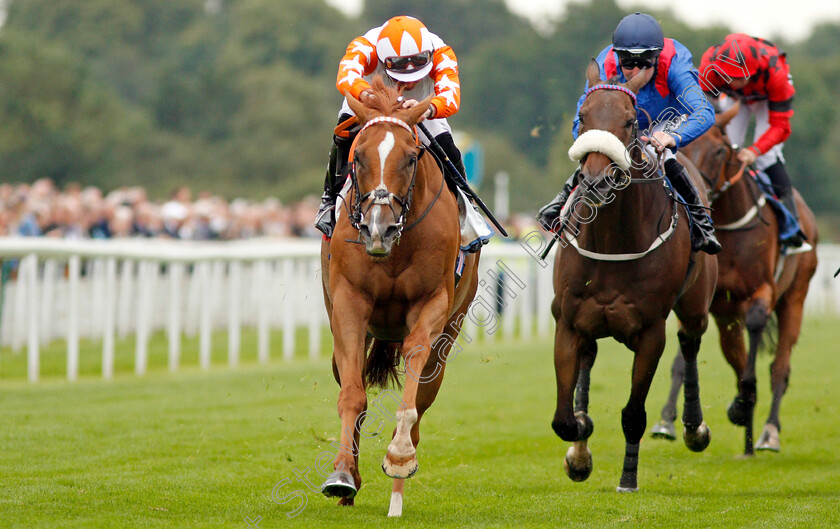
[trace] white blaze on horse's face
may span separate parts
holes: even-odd
[[[380,159],[380,185],[385,187],[384,177],[386,160],[395,144],[394,136],[392,132],[388,131],[385,136],[385,137],[378,147],[378,151]]]
[[[387,131],[377,148],[380,167],[380,182],[374,190],[370,212],[363,219],[360,227],[368,254],[378,257],[385,257],[390,253],[395,237],[399,232],[399,228],[393,215],[383,214],[383,208],[388,212],[393,212],[393,206],[392,201],[393,195],[387,187],[385,180],[386,163],[396,144],[395,136],[391,131]]]

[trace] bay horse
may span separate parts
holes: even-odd
[[[586,443],[594,428],[588,413],[589,374],[597,352],[596,339],[612,337],[634,352],[630,397],[622,412],[622,427],[626,443],[623,469],[617,491],[624,492],[637,491],[638,447],[646,426],[645,401],[666,341],[666,318],[673,309],[680,320],[678,336],[686,367],[687,390],[683,420],[685,444],[694,451],[704,451],[711,437],[700,407],[697,359],[701,338],[708,325],[708,310],[717,276],[716,257],[692,252],[687,216],[660,178],[646,178],[641,150],[636,142],[638,130],[635,95],[645,81],[640,75],[623,84],[601,82],[597,63],[593,60],[586,71],[590,89],[580,110],[580,136],[570,150],[570,156],[580,161],[579,191],[594,209],[588,223],[579,223],[573,236],[569,229],[562,233],[569,243],[557,251],[554,264],[552,313],[556,321],[554,356],[558,402],[551,426],[558,436],[573,443],[563,462],[567,474],[573,481],[587,480],[592,468],[592,455]],[[687,163],[698,186],[703,185],[697,172]]]
[[[711,310],[719,330],[721,350],[736,374],[738,393],[728,410],[729,421],[745,428],[744,455],[753,455],[753,416],[757,398],[756,377],[756,357],[772,311],[779,318],[774,360],[770,368],[772,397],[772,405],[762,433],[755,448],[759,450],[779,451],[781,426],[779,418],[780,403],[788,385],[792,348],[800,334],[804,302],[817,265],[816,249],[818,237],[814,216],[798,192],[794,191],[800,215],[801,227],[812,247],[810,251],[783,256],[779,242],[779,227],[776,217],[753,178],[744,176],[745,167],[737,160],[738,149],[730,144],[724,128],[739,111],[738,105],[716,116],[715,125],[683,150],[693,161],[709,184],[716,232],[723,249],[718,255],[719,275]],[[676,397],[682,383],[682,360],[677,356],[672,371],[672,385],[668,400],[662,410],[661,420],[653,429],[654,437],[673,439],[676,414]],[[745,348],[743,333],[745,327],[749,338],[749,350]]]
[[[362,125],[351,152],[351,185],[337,220],[332,240],[322,242],[321,258],[325,303],[333,336],[333,373],[340,387],[337,404],[341,424],[340,449],[333,462],[333,471],[322,486],[324,495],[340,498],[339,505],[352,505],[362,482],[358,466],[360,436],[373,437],[361,429],[367,413],[367,386],[385,387],[389,380],[396,381],[400,355],[404,358],[406,376],[400,405],[396,412],[397,425],[381,466],[386,475],[394,479],[389,516],[401,516],[405,480],[418,470],[416,448],[420,439],[420,421],[438,393],[449,353],[476,291],[479,253],[468,254],[457,288],[455,270],[461,241],[458,206],[436,161],[420,146],[415,127],[429,107],[431,97],[412,107],[403,109],[401,94],[377,77],[373,83],[373,94],[363,104],[348,94],[347,101]]]

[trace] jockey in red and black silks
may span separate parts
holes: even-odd
[[[722,92],[736,100],[749,105],[761,102],[766,102],[768,110],[767,120],[768,128],[749,148],[760,156],[786,140],[790,136],[791,130],[790,119],[793,115],[792,105],[795,92],[785,54],[769,41],[742,34],[733,34],[726,37],[720,45],[711,47],[702,55],[700,69],[704,73],[701,83],[705,91],[717,96],[716,92]],[[740,88],[729,87],[730,81],[724,78],[721,73],[733,79],[746,79],[746,84]]]
[[[705,92],[713,97],[723,94],[727,96],[718,98],[720,110],[724,110],[737,101],[741,101],[740,111],[726,127],[727,136],[735,144],[743,146],[750,121],[756,119],[753,143],[740,151],[737,158],[744,163],[753,164],[759,169],[766,172],[771,181],[774,193],[798,220],[799,216],[782,150],[784,143],[792,132],[790,119],[793,115],[793,102],[795,91],[785,53],[777,48],[772,42],[740,33],[727,35],[721,43],[708,49],[701,58],[701,83]],[[792,247],[801,247],[805,236],[801,233],[782,242]]]

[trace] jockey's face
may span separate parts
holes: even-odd
[[[413,89],[417,84],[420,81],[406,82],[398,81],[397,83],[398,87],[400,87],[405,91],[409,91]]]
[[[645,84],[647,84],[653,76],[656,69],[651,67],[645,68],[634,67],[632,68],[626,68],[622,66],[621,69],[624,76],[627,81],[629,81],[637,75],[643,75],[645,79]]]

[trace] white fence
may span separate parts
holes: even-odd
[[[149,240],[73,241],[38,238],[0,238],[0,255],[9,277],[4,283],[0,319],[0,345],[19,353],[26,347],[28,380],[39,380],[41,346],[57,338],[67,342],[67,379],[76,380],[79,372],[79,342],[81,338],[102,339],[102,377],[113,377],[115,338],[135,337],[134,370],[141,376],[147,369],[149,336],[154,331],[165,330],[168,338],[168,366],[173,372],[180,366],[182,336],[199,336],[199,363],[204,369],[211,365],[211,337],[214,330],[227,330],[227,356],[230,366],[239,364],[242,327],[257,329],[257,357],[261,363],[280,355],[288,361],[295,354],[297,329],[305,327],[309,357],[317,357],[330,347],[321,340],[326,320],[321,283],[318,240],[258,240],[224,243],[192,243]],[[479,330],[486,340],[547,335],[554,329],[549,307],[552,297],[551,266],[542,266],[521,244],[511,243],[486,246],[482,254],[481,285],[463,332],[465,341],[474,338]],[[809,313],[840,314],[840,279],[831,278],[840,263],[840,246],[821,246],[820,265],[805,307]],[[281,329],[282,342],[278,349],[270,344],[270,329]]]

